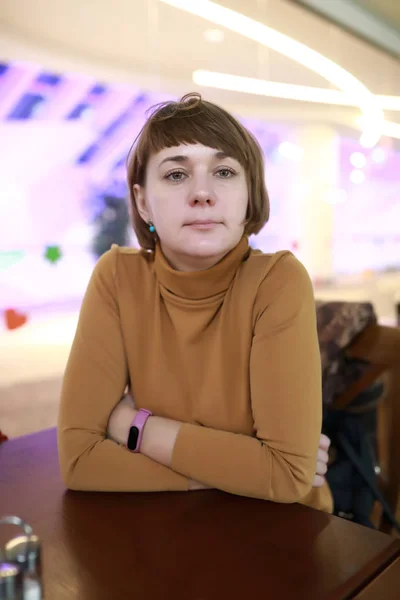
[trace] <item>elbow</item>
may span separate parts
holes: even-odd
[[[308,495],[312,488],[312,481],[299,479],[293,477],[284,488],[281,493],[275,495],[279,496],[274,500],[281,503],[291,504],[300,502]]]
[[[61,464],[60,462],[61,477],[65,487],[67,490],[78,491],[83,491],[84,489],[75,475],[75,469]]]
[[[79,460],[79,457],[74,456],[66,438],[68,434],[60,432],[60,429],[58,432],[58,457],[61,479],[65,487],[69,490],[80,490],[79,483],[77,486],[76,475],[76,467]]]
[[[85,470],[83,463],[90,452],[99,440],[88,440],[86,435],[83,434],[81,439],[78,444],[71,439],[71,431],[66,431],[62,432],[58,430],[58,455],[60,472],[62,481],[68,490],[79,491],[89,491],[90,488],[88,480],[87,465]]]
[[[271,470],[268,485],[268,489],[264,489],[264,498],[276,502],[290,504],[300,502],[308,495],[312,488],[315,474],[315,466],[314,461],[303,457],[302,458],[296,457],[296,461],[290,456],[290,460],[281,454],[275,454],[271,462]]]
[[[61,478],[64,485],[68,490],[80,491],[84,490],[77,476],[77,464],[79,461],[79,459],[75,460],[71,458],[59,448],[59,463]]]

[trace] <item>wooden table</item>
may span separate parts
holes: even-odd
[[[356,600],[398,600],[400,596],[400,557],[391,564],[366,587],[356,596]]]
[[[353,598],[374,581],[390,572],[390,564],[399,565],[400,542],[380,533],[298,505],[282,505],[235,496],[216,491],[134,494],[65,492],[59,473],[55,429],[9,441],[0,445],[0,515],[15,514],[28,521],[42,540],[46,600],[126,600],[138,598],[142,600],[244,600],[260,597],[270,600],[332,600]],[[0,542],[4,542],[18,530],[3,527]],[[362,600],[374,597],[365,595]]]

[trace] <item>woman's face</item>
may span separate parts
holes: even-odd
[[[226,254],[237,245],[244,233],[244,224],[248,203],[248,190],[245,170],[238,161],[215,149],[200,144],[182,145],[165,149],[150,157],[146,173],[146,181],[144,186],[134,185],[134,193],[139,213],[146,222],[150,221],[154,224],[164,254],[174,269],[189,271],[206,269],[217,263]]]

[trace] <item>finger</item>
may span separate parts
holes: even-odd
[[[325,478],[321,476],[317,475],[314,477],[313,486],[314,487],[318,488],[323,486],[325,482]]]
[[[329,437],[324,434],[321,434],[319,444],[319,448],[321,448],[327,451],[329,448],[331,444],[331,441]]]
[[[322,476],[326,474],[327,470],[327,464],[324,462],[322,462],[318,461],[317,463],[316,474]]]
[[[321,449],[319,449],[317,455],[317,461],[328,463],[329,459],[329,456],[327,452]]]

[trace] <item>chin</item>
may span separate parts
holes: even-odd
[[[203,236],[196,236],[196,239],[188,240],[183,245],[182,243],[181,252],[188,255],[196,257],[211,257],[216,256],[221,257],[226,254],[238,244],[242,236],[243,235],[236,236],[216,235],[210,236],[205,235]]]
[[[182,236],[182,231],[174,237],[170,235],[168,240],[164,238],[164,242],[160,243],[165,256],[174,269],[185,271],[192,271],[208,269],[221,260],[239,243],[243,235],[243,230],[233,232],[222,229],[221,231],[212,233],[212,235],[197,232],[194,234],[186,232]]]

